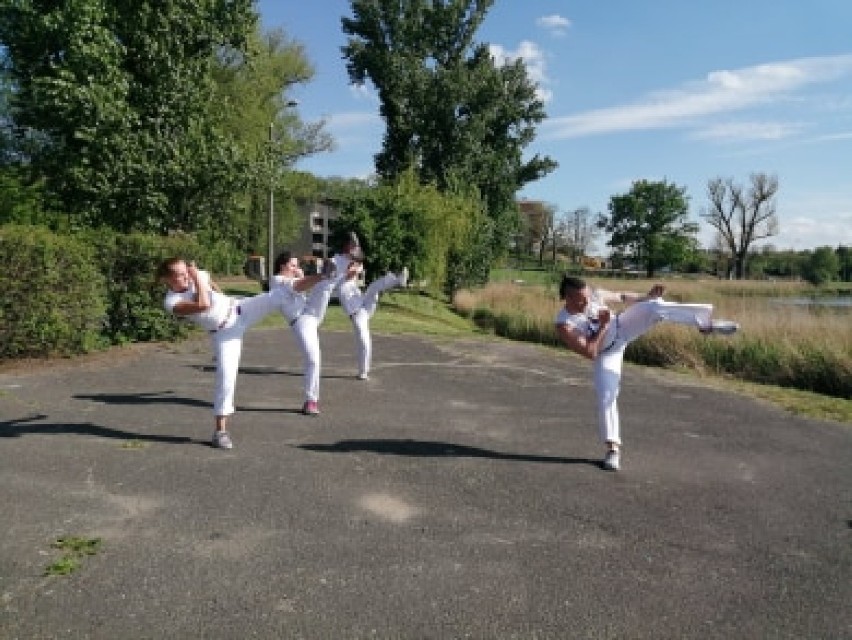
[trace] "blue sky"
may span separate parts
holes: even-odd
[[[687,189],[692,217],[701,223],[701,240],[708,246],[714,231],[697,216],[707,205],[706,186],[709,179],[722,176],[746,185],[752,172],[776,174],[781,185],[776,199],[781,233],[768,241],[778,249],[852,246],[852,4],[849,0],[627,0],[496,0],[478,34],[478,41],[490,44],[497,59],[522,57],[544,100],[548,116],[528,152],[548,155],[560,164],[554,173],[524,188],[519,196],[548,202],[567,212],[583,206],[605,213],[611,196],[628,192],[634,179],[665,180]],[[340,16],[352,14],[347,0],[261,0],[257,3],[265,29],[280,29],[302,45],[317,74],[310,83],[291,90],[303,120],[324,119],[336,142],[335,150],[302,160],[297,168],[323,176],[365,177],[373,173],[373,157],[380,147],[383,128],[373,87],[351,87],[339,48],[346,42],[340,28]]]

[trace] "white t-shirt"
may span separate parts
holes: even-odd
[[[293,276],[286,276],[276,275],[272,277],[270,284],[270,291],[280,291],[281,310],[287,319],[291,322],[298,318],[303,311],[307,303],[307,297],[306,292],[299,292],[295,290],[294,285],[297,278]]]
[[[339,296],[340,303],[347,315],[351,316],[362,308],[363,298],[360,288],[357,282],[357,278],[344,280],[339,287]]]
[[[215,331],[229,318],[233,304],[231,298],[210,288],[210,277],[207,271],[199,271],[200,284],[208,289],[211,304],[209,308],[205,311],[185,316],[188,320],[209,331]],[[192,302],[196,301],[196,290],[194,284],[191,280],[188,288],[185,292],[167,291],[164,301],[164,306],[167,312],[174,313],[175,306],[180,302],[187,301]]]
[[[593,291],[585,311],[577,313],[570,313],[563,306],[557,314],[555,322],[556,326],[567,326],[572,329],[575,334],[591,338],[598,334],[600,330],[600,324],[598,317],[600,311],[607,308],[602,302],[597,293]]]

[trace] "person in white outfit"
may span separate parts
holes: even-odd
[[[377,309],[380,293],[393,288],[407,286],[408,278],[408,268],[403,268],[399,275],[389,273],[371,283],[363,293],[357,280],[363,271],[363,265],[361,261],[351,260],[348,266],[345,278],[341,283],[339,289],[339,298],[341,306],[352,322],[354,330],[358,355],[358,370],[357,379],[368,381],[372,357],[372,346],[370,330],[370,320]]]
[[[283,294],[281,309],[298,342],[303,355],[304,379],[304,401],[302,412],[307,415],[319,415],[319,404],[321,354],[318,333],[318,328],[324,319],[333,291],[345,274],[336,274],[333,261],[325,261],[323,273],[305,276],[299,265],[299,260],[288,251],[284,251],[275,259],[273,276],[270,285],[270,291]]]
[[[607,449],[602,465],[606,470],[617,471],[620,467],[621,436],[617,400],[619,394],[624,352],[629,343],[645,333],[661,320],[692,326],[704,334],[718,333],[731,335],[740,328],[736,323],[724,320],[713,320],[713,307],[709,304],[680,304],[663,300],[664,285],[655,284],[647,295],[591,289],[582,279],[567,275],[561,281],[559,293],[565,304],[557,314],[555,323],[558,336],[566,347],[582,356],[594,361],[594,383],[597,396],[600,437]],[[619,302],[628,305],[621,313],[613,314],[606,304]]]
[[[252,297],[237,299],[226,296],[211,278],[208,272],[198,269],[195,264],[176,257],[162,262],[157,271],[157,280],[167,286],[164,302],[165,309],[176,316],[185,318],[209,332],[216,364],[215,389],[213,408],[215,423],[212,444],[215,448],[231,449],[233,445],[227,429],[228,419],[235,411],[234,398],[244,332],[271,312],[280,310],[281,300],[280,294],[264,293]]]

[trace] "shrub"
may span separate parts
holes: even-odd
[[[174,256],[184,256],[200,261],[204,251],[191,236],[181,235],[161,237],[138,234],[124,235],[105,230],[85,232],[82,236],[95,248],[100,271],[105,275],[107,286],[104,334],[114,344],[136,341],[150,341],[168,339],[187,335],[188,325],[178,322],[162,309],[163,287],[154,280],[155,269],[164,259]]]
[[[0,357],[40,357],[52,355],[68,355],[90,351],[103,343],[101,332],[104,316],[105,282],[103,275],[97,270],[92,248],[73,237],[56,235],[41,227],[8,225],[0,229],[0,289],[3,293],[0,309]]]

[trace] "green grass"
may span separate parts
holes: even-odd
[[[551,286],[555,291],[561,276],[561,272],[549,270],[546,264],[544,268],[538,269],[522,269],[504,268],[494,269],[491,273],[490,278],[490,282],[516,282],[528,285]]]
[[[133,439],[129,439],[120,444],[120,448],[127,450],[139,450],[144,449],[148,447],[148,443],[138,440]]]
[[[381,297],[378,311],[371,320],[371,330],[378,333],[397,334],[412,334],[449,337],[466,336],[482,332],[470,321],[456,314],[447,303],[411,290],[384,293]],[[324,330],[351,330],[351,322],[337,301],[333,300],[328,309],[327,314],[322,326]],[[260,285],[251,281],[220,282],[225,294],[236,296],[254,296],[261,291]],[[278,314],[271,314],[256,326],[269,328],[286,326],[282,316]]]
[[[79,568],[82,560],[85,556],[94,555],[99,551],[102,542],[100,538],[89,539],[71,536],[59,538],[51,545],[52,548],[61,550],[65,553],[57,560],[49,565],[45,570],[45,576],[63,576],[71,574]]]

